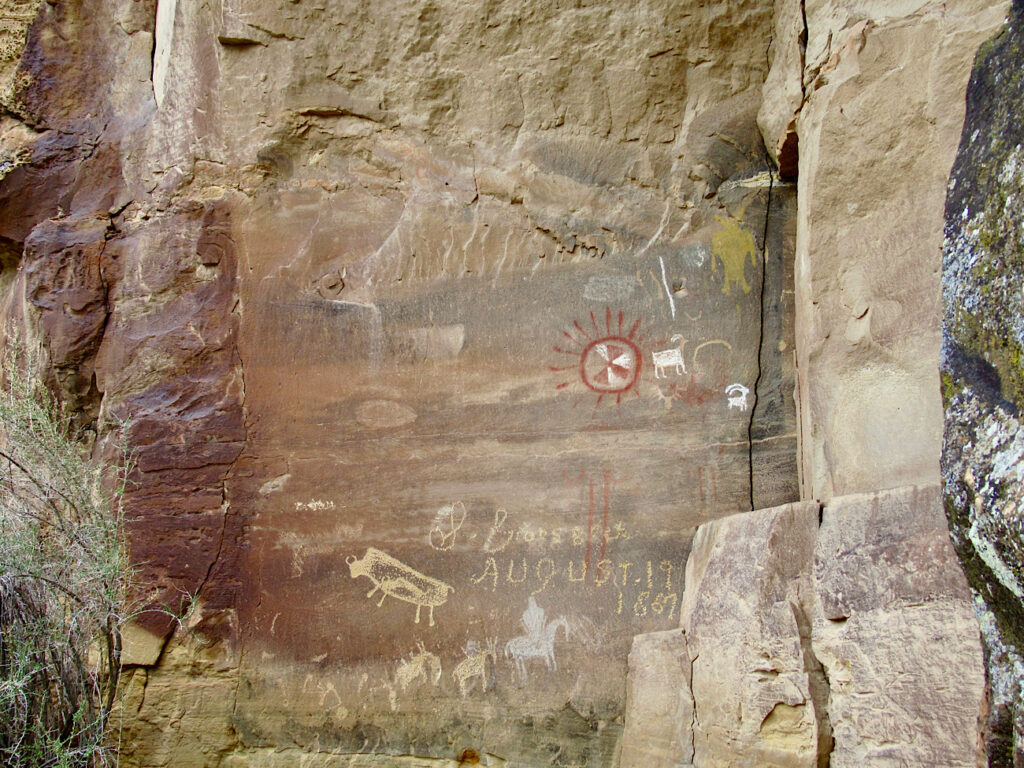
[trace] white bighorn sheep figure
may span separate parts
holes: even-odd
[[[725,392],[728,396],[728,409],[736,407],[743,411],[747,410],[747,396],[750,389],[739,383],[733,383],[726,388]]]
[[[404,692],[416,682],[429,683],[436,686],[441,678],[442,672],[441,661],[436,655],[426,650],[422,642],[417,642],[418,651],[408,659],[401,659],[395,675],[395,684]]]
[[[676,375],[681,375],[687,373],[683,356],[683,350],[687,341],[681,334],[676,334],[671,337],[671,341],[680,343],[679,346],[659,351],[652,352],[652,358],[655,369],[655,378],[661,378],[666,375],[665,368],[674,367]]]

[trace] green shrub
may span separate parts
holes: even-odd
[[[14,354],[3,370],[5,383],[0,390],[0,765],[16,767],[115,765],[116,752],[105,746],[107,720],[115,700],[120,666],[120,631],[128,568],[119,517],[126,466],[103,469],[88,460],[59,406],[32,375],[33,363]]]

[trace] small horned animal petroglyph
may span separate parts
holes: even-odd
[[[678,348],[671,348],[664,350],[652,352],[652,358],[655,368],[655,378],[661,378],[667,375],[664,370],[669,367],[674,367],[676,375],[681,375],[686,373],[686,368],[682,353],[687,340],[681,334],[676,334],[671,337],[671,341],[676,342],[681,342]]]
[[[480,650],[478,641],[474,640],[468,641],[465,652],[467,657],[458,664],[453,671],[452,675],[458,685],[461,697],[466,697],[480,680],[482,689],[485,693],[491,686],[497,661],[497,638],[488,638],[486,650]]]
[[[420,622],[420,609],[424,606],[429,607],[429,626],[435,626],[433,609],[447,602],[449,591],[454,592],[454,588],[445,583],[421,573],[378,549],[369,547],[361,560],[350,555],[346,559],[352,578],[366,576],[375,586],[366,596],[372,597],[378,590],[382,593],[377,607],[381,607],[386,597],[390,596],[416,605],[415,624]]]
[[[527,678],[526,661],[532,658],[542,658],[548,670],[558,670],[554,652],[554,645],[556,633],[559,627],[564,629],[566,640],[570,632],[569,622],[563,616],[545,624],[545,611],[537,605],[535,598],[531,596],[528,600],[528,606],[522,617],[522,624],[527,633],[513,638],[505,644],[505,656],[513,660],[518,677],[522,682]]]
[[[424,683],[430,682],[435,687],[440,680],[442,673],[441,661],[438,656],[426,650],[422,642],[418,642],[418,652],[411,656],[408,660],[403,658],[399,663],[399,667],[395,674],[395,684],[404,692],[413,684],[418,681]]]
[[[747,410],[747,396],[750,390],[743,385],[738,383],[733,383],[726,388],[725,392],[728,396],[728,409],[736,407],[743,411]]]

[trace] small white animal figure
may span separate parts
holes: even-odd
[[[726,388],[725,392],[728,396],[728,409],[736,407],[743,411],[747,410],[747,396],[750,389],[739,383],[733,383]]]
[[[436,686],[440,680],[442,674],[441,661],[435,654],[425,650],[423,643],[418,642],[418,651],[408,659],[402,658],[395,676],[395,683],[404,692],[416,682],[429,683]]]
[[[476,640],[470,640],[467,644],[465,652],[467,657],[454,668],[452,675],[458,684],[460,695],[464,698],[471,692],[479,680],[482,684],[482,689],[486,692],[489,688],[494,676],[494,668],[497,663],[497,639],[488,638],[486,650],[481,650]]]
[[[682,352],[687,340],[680,334],[676,334],[671,337],[671,341],[676,342],[681,342],[678,347],[675,347],[664,350],[652,352],[652,358],[655,369],[655,378],[661,378],[667,375],[664,370],[669,367],[674,367],[676,375],[681,375],[686,373],[685,363],[683,357]]]

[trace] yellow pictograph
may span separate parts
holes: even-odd
[[[751,287],[747,282],[744,274],[748,257],[752,266],[757,265],[757,249],[753,235],[741,227],[738,221],[716,215],[716,220],[723,226],[712,235],[712,255],[711,264],[713,273],[717,273],[720,261],[723,273],[723,284],[722,293],[730,293],[732,285],[738,285],[745,295],[751,291]]]

